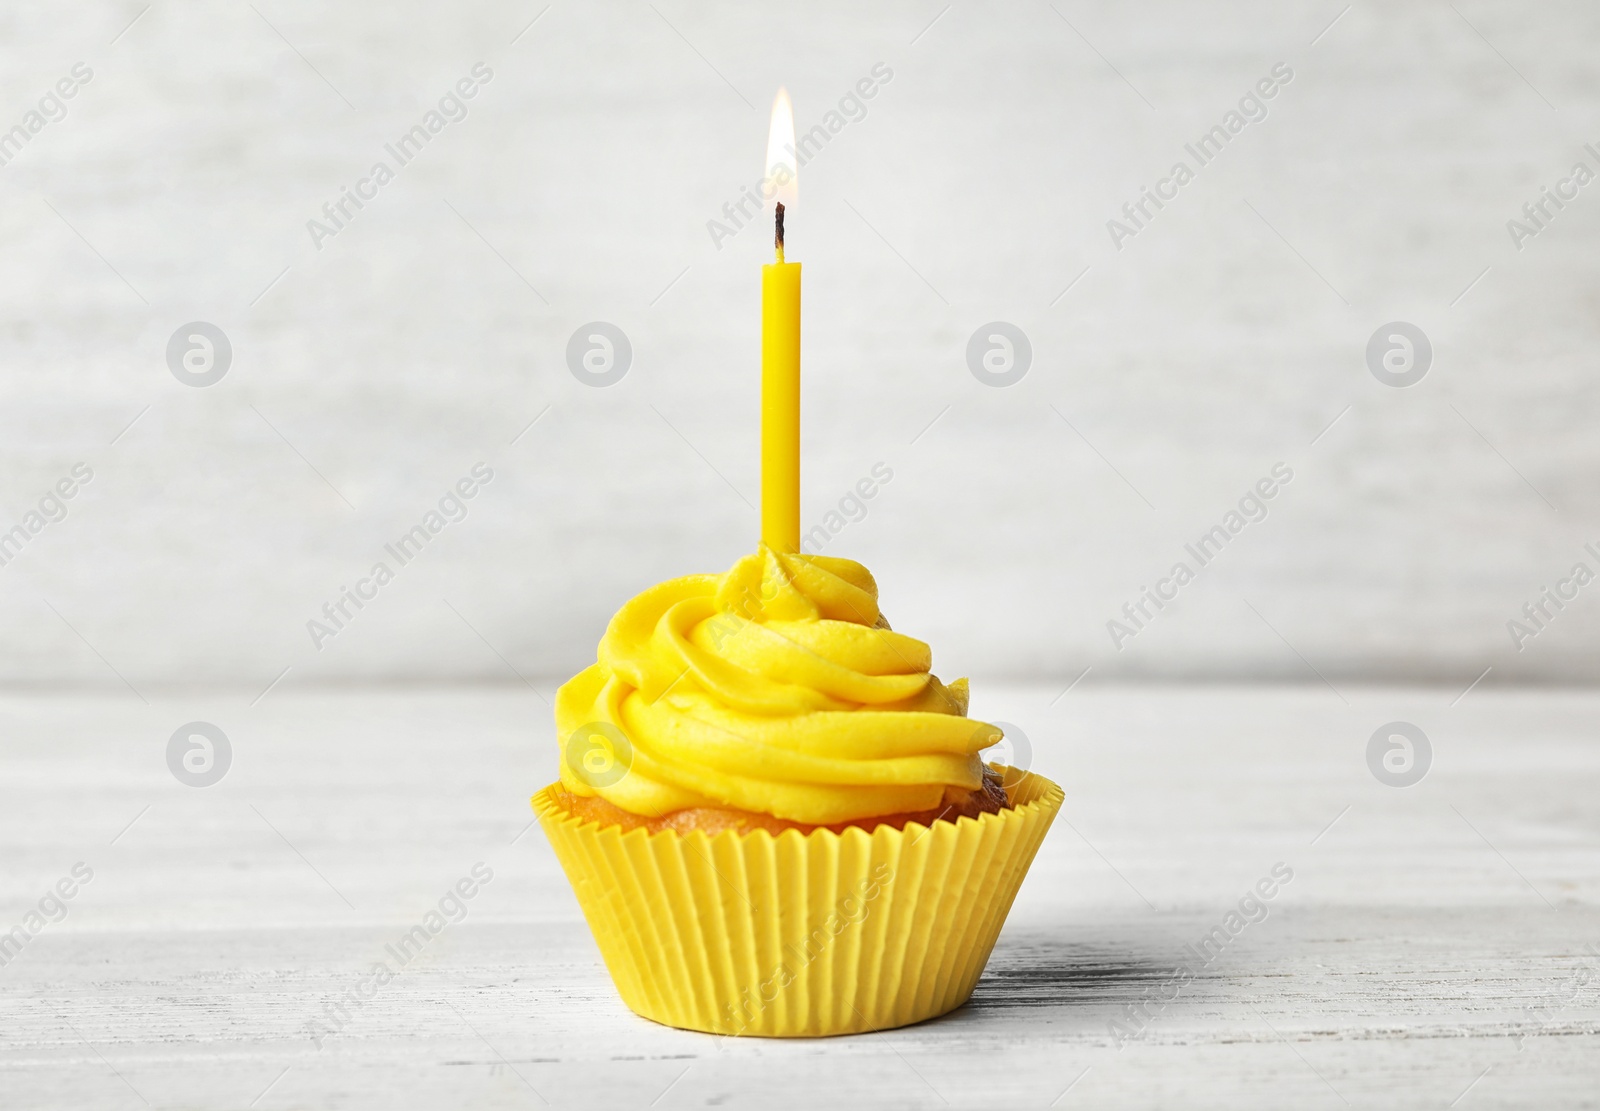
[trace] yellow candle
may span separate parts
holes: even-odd
[[[801,265],[784,261],[784,203],[793,204],[797,193],[797,170],[792,109],[786,91],[780,89],[775,100],[769,134],[765,186],[775,201],[775,264],[763,266],[762,290],[761,541],[767,546],[782,553],[798,553],[800,545],[800,351]]]
[[[800,361],[801,264],[783,262],[763,266],[762,287],[761,541],[778,552],[792,553],[800,549]]]

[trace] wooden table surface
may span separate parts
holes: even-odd
[[[790,1107],[1567,1107],[1600,1103],[1600,694],[1567,690],[1415,689],[1097,687],[1089,680],[1057,700],[1060,687],[978,685],[975,714],[1020,724],[1037,770],[1063,783],[1068,801],[1026,883],[972,1003],[940,1021],[882,1034],[795,1043],[709,1037],[655,1026],[621,1007],[526,798],[552,776],[553,732],[543,694],[520,688],[289,691],[158,695],[10,694],[0,702],[0,934],[18,927],[0,973],[0,1106],[117,1108]],[[184,786],[167,767],[168,737],[191,721],[213,722],[229,739],[232,765],[214,786]],[[1389,787],[1368,768],[1368,737],[1395,720],[1413,723],[1430,739],[1432,764],[1416,786]],[[444,899],[445,926],[384,984],[371,969]],[[1190,980],[1172,973],[1217,926],[1229,940]],[[1227,917],[1275,866],[1293,877],[1232,924]],[[493,875],[468,899],[445,898],[476,866]]]

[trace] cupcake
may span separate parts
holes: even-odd
[[[722,575],[692,575],[662,583],[633,598],[612,618],[594,663],[560,688],[554,709],[561,748],[560,779],[534,796],[533,805],[570,881],[623,1001],[638,1014],[667,1025],[722,1034],[817,1036],[887,1029],[945,1014],[969,998],[1031,860],[1062,800],[1060,789],[1037,775],[982,763],[981,752],[1001,739],[1000,728],[967,718],[967,681],[944,684],[932,672],[929,646],[892,629],[879,611],[876,584],[864,566],[845,559],[776,552],[764,546]]]

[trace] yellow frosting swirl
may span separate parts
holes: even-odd
[[[949,787],[977,789],[982,779],[979,751],[1001,739],[999,728],[967,718],[967,680],[945,685],[932,673],[929,645],[891,630],[878,609],[876,582],[864,566],[846,559],[774,552],[764,546],[722,575],[690,575],[656,585],[627,602],[613,618],[599,646],[597,661],[559,688],[554,710],[562,748],[561,781],[571,793],[600,796],[628,812],[652,817],[691,807],[718,806],[763,813],[802,823],[821,824],[937,808]]]

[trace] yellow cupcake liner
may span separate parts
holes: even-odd
[[[1032,859],[1064,799],[1059,786],[1037,775],[1002,767],[1013,806],[1001,813],[894,829],[737,834],[630,831],[576,818],[552,799],[555,783],[533,796],[533,807],[571,883],[621,998],[637,1014],[669,1026],[720,1034],[783,1037],[827,1036],[895,1028],[944,1014],[967,1002],[979,978]]]

